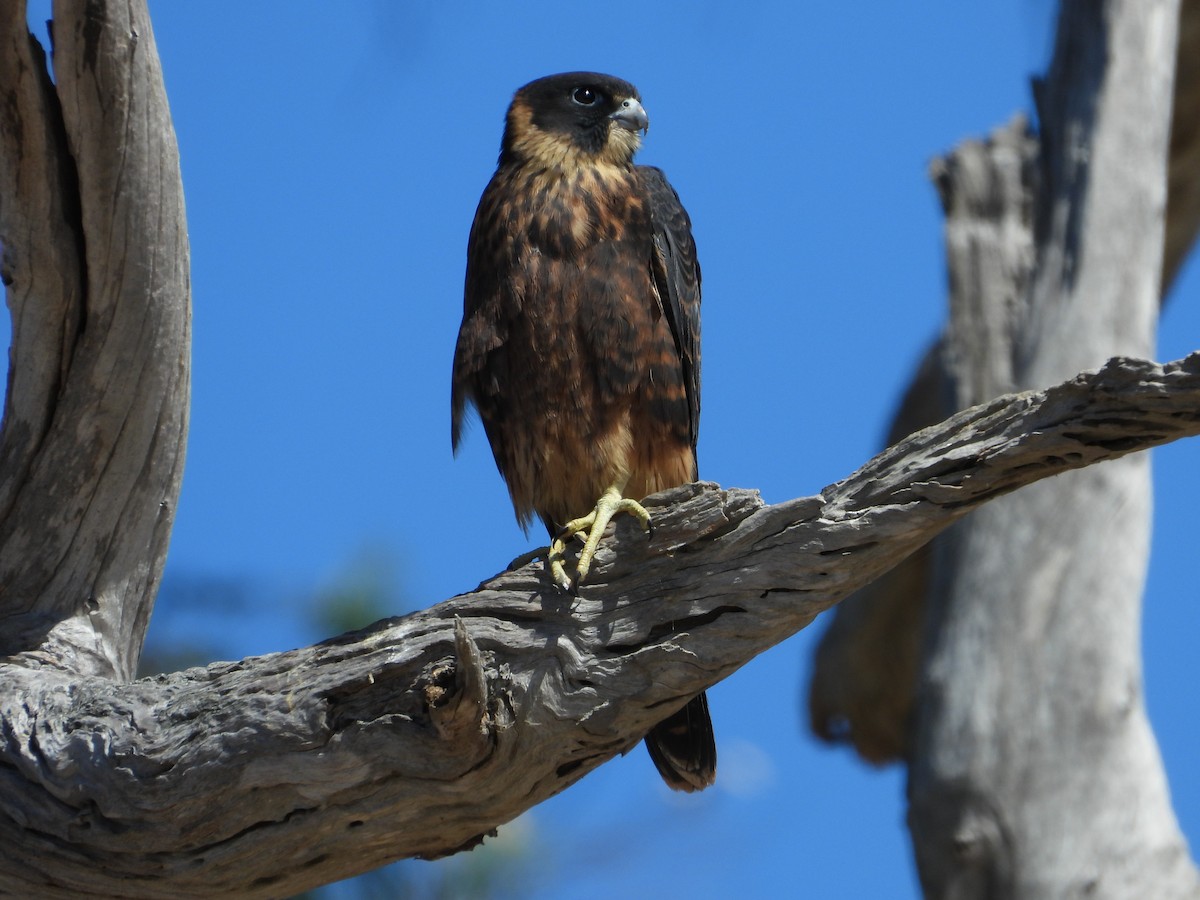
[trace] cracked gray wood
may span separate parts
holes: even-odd
[[[626,521],[602,547],[594,580],[574,599],[556,590],[539,562],[499,575],[475,590],[418,613],[311,647],[127,683],[16,664],[0,666],[0,840],[11,849],[0,861],[0,890],[41,896],[281,896],[407,856],[438,856],[471,845],[489,830],[558,792],[615,754],[629,750],[661,715],[790,635],[977,506],[1034,481],[1200,432],[1200,358],[1200,354],[1167,366],[1122,359],[1046,392],[1005,396],[910,437],[817,496],[764,507],[755,492],[691,484],[648,500],[657,527],[652,542]]]
[[[1057,480],[991,506],[945,534],[926,552],[843,607],[821,646],[810,695],[814,729],[830,739],[848,739],[873,762],[903,757],[910,765],[910,823],[924,888],[933,897],[1196,896],[1200,883],[1172,813],[1165,777],[1142,705],[1137,622],[1148,543],[1149,474],[1144,458]],[[934,369],[949,403],[965,407],[1005,391],[1042,385],[1119,352],[1150,354],[1162,279],[1169,284],[1197,233],[1195,93],[1199,2],[1186,0],[1180,12],[1175,4],[1063,3],[1054,65],[1038,91],[1041,135],[1034,137],[1019,120],[982,142],[967,142],[934,168],[945,211],[952,315],[948,333],[919,377]],[[1177,91],[1171,100],[1173,25],[1181,17]],[[1137,828],[1125,818],[1131,808],[1140,811]],[[1167,120],[1172,119],[1168,179]],[[926,629],[923,659],[916,635]]]
[[[819,646],[808,697],[813,731],[827,740],[847,740],[862,757],[879,764],[907,756],[907,725],[914,698],[920,626],[929,577],[928,554],[923,551],[839,606]],[[1020,256],[1030,246],[1029,223],[1039,149],[1023,115],[981,140],[967,140],[931,165],[931,176],[940,191],[947,220],[945,237],[951,297],[971,305],[983,317],[997,316],[1021,287],[1013,281],[1027,277],[1031,261]],[[1200,225],[1200,119],[1193,114],[1200,105],[1200,0],[1184,0],[1181,6],[1169,163],[1167,220],[1162,275],[1165,294],[1193,244]],[[939,340],[922,361],[890,427],[887,444],[940,420],[969,400],[950,381],[946,357],[952,352],[967,365],[990,366],[990,357],[972,360],[970,352],[950,350]],[[978,292],[990,290],[994,303],[983,303]],[[993,392],[1003,392],[1010,383],[996,381]],[[971,378],[977,385],[986,369]],[[962,296],[969,290],[977,293],[973,299]]]
[[[14,367],[0,446],[0,615],[4,618],[0,700],[0,893],[41,897],[282,896],[398,859],[452,853],[636,744],[651,723],[805,625],[979,505],[1034,481],[1200,432],[1200,355],[1166,366],[1123,359],[1049,390],[1001,397],[908,438],[818,496],[765,507],[753,491],[691,485],[647,501],[657,526],[652,542],[626,521],[607,540],[580,598],[552,588],[539,564],[507,573],[429,610],[307,648],[130,682],[159,576],[179,483],[187,421],[189,306],[186,233],[175,145],[145,4],[139,0],[78,0],[55,5],[55,83],[51,84],[19,3],[0,7],[0,239],[14,329]]]
[[[27,31],[24,3],[0,4],[0,81],[5,97],[0,123],[0,236],[4,245],[3,275],[13,320],[12,372],[0,442],[0,582],[5,619],[0,653],[37,649],[41,659],[83,673],[131,677],[136,666],[166,553],[182,473],[188,414],[190,315],[188,251],[178,156],[148,16],[141,3],[57,3],[55,9],[55,84],[51,84],[41,49]]]

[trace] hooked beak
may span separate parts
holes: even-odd
[[[649,120],[648,116],[642,105],[637,99],[630,98],[622,101],[620,108],[609,117],[617,125],[629,131],[648,133]]]

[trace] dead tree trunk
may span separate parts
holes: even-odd
[[[1110,466],[1064,476],[990,505],[939,539],[930,555],[910,562],[908,582],[874,586],[824,640],[813,690],[814,725],[827,736],[843,720],[861,752],[876,761],[903,754],[909,761],[910,826],[924,889],[932,897],[1192,897],[1200,884],[1174,817],[1157,748],[1146,718],[1141,690],[1140,599],[1149,543],[1149,466],[1141,456]],[[1175,103],[1177,129],[1170,156],[1174,227],[1163,249],[1178,4],[1171,2],[1065,2],[1062,6],[1054,62],[1038,93],[1040,134],[1035,140],[1018,121],[985,143],[962,146],[935,170],[946,211],[951,293],[951,324],[931,366],[960,409],[1009,390],[1034,388],[1118,353],[1151,353],[1164,269],[1171,278],[1195,234],[1197,173],[1178,164],[1195,156],[1194,108]],[[869,660],[887,622],[900,623],[882,667]],[[1196,65],[1180,56],[1181,86],[1193,98]],[[1197,4],[1189,3],[1185,32],[1196,40]]]
[[[307,648],[127,683],[35,666],[21,656],[0,667],[0,893],[40,897],[279,897],[409,856],[439,856],[472,846],[498,825],[564,789],[605,761],[632,748],[660,717],[786,638],[982,503],[1050,475],[1200,432],[1200,353],[1169,367],[1122,359],[1045,392],[1003,397],[908,438],[820,495],[765,507],[751,491],[692,484],[646,500],[657,526],[650,544],[633,522],[623,521],[597,556],[596,581],[575,598],[563,597],[539,563],[500,575],[475,591],[417,613]]]
[[[54,84],[17,3],[0,8],[0,243],[14,324],[13,368],[0,449],[0,653],[0,893],[40,897],[281,896],[402,858],[453,853],[637,743],[649,726],[883,572],[974,508],[1027,483],[1200,432],[1200,354],[1167,366],[1122,358],[1049,390],[1001,397],[907,439],[820,495],[765,508],[753,493],[694,484],[646,501],[657,522],[652,543],[623,522],[597,556],[595,581],[577,598],[563,598],[538,565],[502,574],[470,595],[309,648],[131,682],[161,567],[179,481],[186,428],[189,320],[187,251],[177,155],[143,0],[76,0],[56,5]]]
[[[27,31],[24,3],[0,4],[0,84],[6,94],[0,128],[0,236],[13,332],[9,385],[0,445],[0,604],[4,617],[0,654],[24,653],[42,663],[81,673],[129,679],[136,667],[165,556],[182,474],[188,410],[190,317],[188,248],[177,150],[145,3],[78,3],[57,3],[54,30],[55,84],[50,81],[42,49]]]

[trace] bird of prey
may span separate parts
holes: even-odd
[[[647,530],[651,520],[639,500],[654,492],[695,480],[700,378],[700,273],[689,217],[661,170],[632,163],[649,121],[635,86],[609,75],[579,72],[547,76],[518,89],[508,110],[497,169],[481,198],[469,236],[463,318],[455,350],[452,385],[452,444],[457,451],[467,404],[477,409],[522,527],[538,516],[551,534],[548,562],[552,576],[562,587],[577,587],[586,576],[607,524],[618,512],[632,514]],[[646,734],[646,747],[668,786],[690,792],[709,786],[715,777],[715,745],[704,693]],[[566,572],[566,548],[577,535],[586,538],[571,578]]]

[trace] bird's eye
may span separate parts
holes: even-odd
[[[580,105],[589,106],[596,104],[598,98],[597,94],[593,89],[586,87],[577,87],[571,95],[574,102]]]

